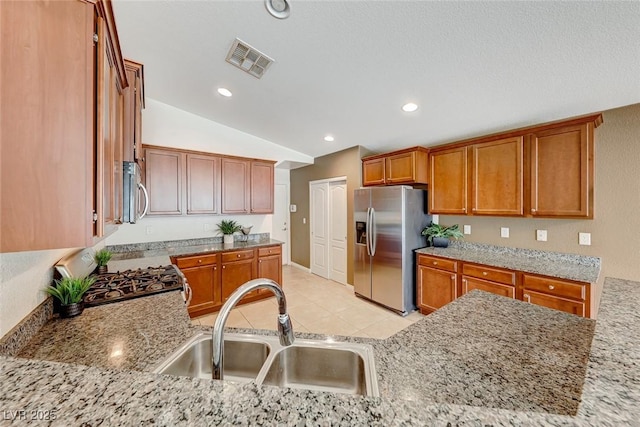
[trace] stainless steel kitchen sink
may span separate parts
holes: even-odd
[[[223,375],[225,380],[245,382],[255,380],[256,384],[303,389],[374,396],[379,396],[372,346],[364,344],[348,343],[325,340],[309,340],[297,339],[292,346],[282,346],[277,337],[245,334],[225,334]],[[157,373],[211,379],[211,334],[201,333],[192,338],[164,361],[153,371]]]
[[[228,334],[225,336],[224,347],[225,357],[224,361],[223,372],[225,379],[238,382],[248,382],[255,379],[271,351],[270,345],[262,340],[256,340],[248,335],[234,335]],[[182,346],[157,367],[154,372],[163,374],[212,379],[212,350],[211,333],[197,335]]]

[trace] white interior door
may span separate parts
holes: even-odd
[[[322,182],[320,183],[310,183],[310,227],[311,237],[310,266],[311,272],[325,278],[329,278],[328,270],[328,182]]]
[[[329,278],[335,281],[345,284],[347,283],[347,213],[347,194],[346,181],[329,182]]]
[[[275,184],[274,200],[275,198],[272,231],[272,237],[275,239],[283,242],[282,249],[282,261],[283,265],[288,265],[290,257],[289,254],[290,249],[289,240],[289,186],[286,184]]]

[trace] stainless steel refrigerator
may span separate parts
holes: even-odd
[[[426,246],[426,239],[420,234],[422,230],[431,220],[426,208],[427,198],[426,191],[403,186],[358,188],[354,193],[354,218],[355,222],[354,287],[356,295],[369,299],[404,315],[415,309],[415,259],[414,250]]]

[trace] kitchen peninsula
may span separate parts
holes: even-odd
[[[510,390],[526,391],[535,381],[510,382],[523,366],[513,366],[514,377],[508,371],[501,379],[493,378],[493,388],[477,389],[491,383],[474,376],[487,367],[469,365],[448,369],[440,384],[423,381],[438,372],[436,349],[445,349],[454,334],[458,334],[459,341],[468,343],[467,354],[480,354],[479,342],[495,335],[489,328],[498,321],[529,325],[533,338],[548,330],[562,331],[567,347],[589,346],[592,321],[478,291],[472,292],[386,340],[348,338],[374,345],[381,399],[289,389],[157,375],[148,372],[159,361],[199,329],[190,325],[178,293],[173,292],[114,305],[109,318],[115,329],[128,325],[112,337],[106,321],[108,306],[89,309],[79,318],[65,321],[69,327],[64,327],[62,321],[52,321],[24,348],[20,358],[2,357],[0,379],[1,410],[55,410],[58,424],[80,423],[134,424],[153,422],[168,425],[207,425],[224,422],[243,425],[279,423],[296,424],[305,421],[315,424],[327,423],[349,425],[396,425],[406,423],[445,425],[449,422],[461,425],[604,425],[633,425],[640,415],[640,374],[636,368],[640,358],[634,343],[639,340],[640,320],[636,308],[640,302],[640,283],[606,278],[599,316],[590,350],[581,354],[589,358],[577,415],[556,415],[572,408],[544,409],[545,402],[535,404],[536,388],[531,388],[531,397],[515,404],[508,397]],[[510,360],[518,360],[516,341],[523,338],[514,335],[512,340],[501,338],[505,350],[495,359],[506,367]],[[123,338],[120,352],[114,351],[115,338]],[[562,359],[562,350],[548,356]],[[84,348],[76,347],[84,336]],[[121,357],[120,364],[108,361]],[[454,331],[443,329],[457,324]],[[489,325],[483,334],[482,324]],[[66,345],[70,351],[59,351]]]

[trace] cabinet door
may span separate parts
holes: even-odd
[[[367,160],[363,161],[362,165],[363,169],[362,173],[363,181],[363,186],[381,185],[385,185],[385,158],[376,158],[378,159]]]
[[[536,292],[526,289],[524,289],[523,297],[524,301],[549,308],[562,311],[584,317],[588,317],[587,306],[585,302],[568,299]]]
[[[222,180],[221,178],[222,188],[222,205],[221,210],[223,214],[244,214],[249,212],[250,176],[250,161],[232,158],[227,158],[223,157],[221,160]]]
[[[477,289],[510,298],[515,298],[515,286],[500,284],[502,283],[493,282],[462,275],[462,294],[465,294],[475,289]]]
[[[471,146],[473,163],[472,170],[472,196],[471,206],[473,215],[523,215],[523,137],[514,137]]]
[[[466,147],[462,147],[441,151],[432,152],[429,154],[430,164],[430,176],[429,207],[430,213],[437,214],[467,214],[467,151]]]
[[[531,135],[531,215],[545,217],[572,217],[593,218],[593,123],[588,123],[539,132]]]
[[[270,279],[282,286],[282,260],[280,255],[273,255],[267,256],[259,257],[258,262],[258,270],[257,277]]]
[[[212,156],[207,156],[191,154],[186,154],[187,180],[187,214],[219,214],[220,174],[220,158]]]
[[[202,266],[187,268],[182,267],[181,270],[185,276],[192,291],[192,299],[188,309],[189,313],[195,315],[203,314],[214,309],[221,304],[221,291],[219,282],[218,265],[202,265]]]
[[[156,149],[145,149],[145,181],[147,189],[149,193],[149,208],[148,215],[182,215],[182,167],[183,157],[181,153],[172,151],[167,151]]]
[[[93,81],[94,66],[93,59],[94,5],[84,2],[0,1],[0,48],[3,64],[0,70],[2,93],[0,97],[0,138],[2,142],[0,161],[0,216],[2,223],[0,238],[0,252],[7,252],[93,246],[94,227],[92,219],[94,207],[93,144],[94,140]]]
[[[411,183],[415,181],[415,153],[411,152],[409,153],[405,153],[388,156],[386,159],[386,184],[392,184]]]
[[[417,294],[420,311],[426,314],[434,311],[451,302],[457,298],[457,277],[455,273],[435,269],[418,265],[417,272],[418,276],[417,280],[418,284]]]
[[[138,152],[141,142],[141,111],[143,107],[143,65],[129,60],[125,60],[125,68],[127,79],[129,85],[123,92],[124,99],[123,144],[123,157],[124,161],[136,161],[138,157]]]
[[[235,290],[240,286],[254,278],[254,270],[255,266],[254,259],[246,259],[243,260],[232,262],[222,264],[221,280],[222,288],[222,302],[224,303]],[[246,295],[245,299],[253,297],[258,295],[258,291],[254,291]]]
[[[250,195],[251,213],[257,213],[266,214],[273,213],[274,187],[274,164],[270,162],[251,161]]]

